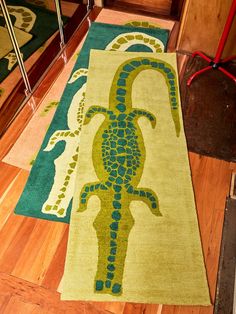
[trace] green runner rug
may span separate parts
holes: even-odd
[[[21,0],[20,2],[16,0],[8,0],[7,3],[8,10],[13,22],[14,27],[20,30],[30,34],[31,40],[27,43],[20,49],[22,54],[23,59],[25,60],[39,48],[48,39],[58,30],[58,26],[57,17],[56,13],[48,10],[41,7],[35,6]],[[0,82],[15,68],[17,63],[15,53],[12,47],[12,51],[7,54],[7,55],[0,59]],[[5,26],[5,21],[0,11],[0,26]],[[67,19],[63,17],[64,22]]]
[[[57,221],[68,222],[70,218],[71,202],[74,191],[75,170],[78,158],[79,142],[79,136],[82,124],[84,102],[89,54],[91,48],[110,50],[160,52],[165,50],[168,36],[168,30],[138,28],[98,23],[93,23],[90,29],[87,37],[71,75],[49,129],[45,137],[44,141],[32,168],[29,178],[23,193],[15,209],[15,213],[40,218]]]
[[[92,50],[90,54],[90,62],[85,104],[85,117],[80,140],[79,162],[74,195],[63,287],[62,300],[124,301],[167,304],[209,305],[210,301],[201,247],[189,165],[179,99],[177,71],[175,54],[161,54],[110,52]]]

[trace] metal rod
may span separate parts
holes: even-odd
[[[227,19],[225,24],[224,29],[219,42],[217,50],[216,55],[213,61],[216,63],[220,62],[221,56],[223,52],[225,45],[227,39],[231,28],[232,22],[233,24],[234,17],[236,13],[236,0],[233,0],[231,5]]]
[[[63,21],[61,15],[61,8],[60,1],[58,0],[54,0],[56,8],[58,23],[60,36],[61,42],[60,44],[61,48],[65,45],[65,41],[63,27]]]
[[[30,94],[32,91],[28,77],[24,64],[23,59],[21,55],[17,40],[15,34],[14,30],[7,7],[5,0],[0,0],[0,5],[6,24],[7,28],[16,56],[18,63],[24,82],[24,83],[26,87],[26,91],[25,89],[26,94]]]
[[[94,5],[94,0],[88,0],[87,11],[88,9],[88,11],[92,9]]]

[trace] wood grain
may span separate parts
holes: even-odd
[[[0,268],[2,272],[11,273],[15,267],[20,255],[21,255],[28,241],[30,233],[31,234],[32,233],[36,223],[36,220],[35,220],[31,218],[19,217],[15,217],[17,222],[21,221],[19,227],[14,234],[14,235],[11,239],[10,243],[8,244],[6,248],[1,255],[0,260]],[[10,226],[10,230],[14,230],[9,222],[6,226]],[[13,223],[14,222],[16,221],[12,219]],[[3,237],[5,236],[3,232]],[[2,230],[1,233],[2,235]]]
[[[152,12],[156,14],[166,15],[169,16],[171,12],[171,0],[106,0],[104,1],[105,7],[109,7],[114,8],[116,7],[121,8],[130,8],[133,10],[138,10],[148,12]]]
[[[0,176],[2,184],[0,186],[0,200],[3,194],[4,193],[20,171],[20,169],[11,165],[5,163],[1,161],[0,162]]]
[[[49,289],[53,290],[57,290],[63,276],[66,256],[66,252],[68,239],[69,225],[67,225],[64,232],[62,236],[62,238],[50,263],[43,279],[41,285]]]
[[[150,10],[159,10],[160,12],[160,13],[168,15],[170,13],[171,5],[171,1],[169,0],[122,0],[123,3],[127,3],[137,5],[144,6],[150,8]],[[118,2],[117,0],[116,2]]]
[[[182,19],[178,42],[177,49],[192,52],[196,50],[200,50],[212,57],[215,55],[219,40],[224,27],[224,26],[232,0],[214,0],[210,1],[194,0],[187,0],[185,3]],[[235,40],[236,32],[236,19],[235,19],[225,48],[223,56],[227,56],[234,55],[236,52]]]
[[[53,258],[55,253],[64,233],[66,228],[66,224],[60,223],[53,223],[49,221],[38,220],[35,225],[33,232],[29,236],[28,241],[24,249],[19,257],[16,265],[11,274],[17,277],[21,278],[33,283],[41,284],[43,280],[49,266]]]
[[[15,206],[23,190],[25,184],[28,177],[28,172],[26,171],[21,170],[15,179],[12,185],[9,185],[9,189],[7,189],[0,201],[0,230],[2,231],[8,219],[11,215],[14,217],[13,213],[12,213]],[[2,245],[1,247],[1,252],[2,250]],[[4,245],[4,243],[1,244]]]
[[[12,297],[6,307],[3,313],[13,314],[17,313],[22,314],[40,314],[40,306],[36,304],[28,303],[30,302],[26,303],[19,297],[18,296]]]
[[[0,273],[0,301],[3,300],[4,304],[3,303],[0,305],[5,307],[4,313],[9,314],[8,310],[12,308],[15,309],[14,313],[25,314],[23,311],[25,306],[31,309],[35,306],[40,306],[40,313],[60,314],[75,313],[77,314],[94,313],[86,310],[88,308],[92,310],[96,308],[90,303],[86,304],[85,302],[60,301],[60,296],[58,292],[49,290],[24,280],[18,278],[8,274]],[[109,313],[104,311],[103,311],[102,311],[96,313],[100,313]],[[9,299],[8,305],[5,305],[8,299]],[[15,306],[16,302],[18,304],[17,309]],[[21,307],[23,305],[23,309],[20,313]]]

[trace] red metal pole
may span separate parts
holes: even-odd
[[[236,13],[236,0],[232,0],[232,2],[227,19],[225,24],[224,29],[219,42],[215,58],[213,59],[210,58],[203,53],[199,51],[194,52],[192,55],[194,57],[197,55],[206,60],[209,64],[208,66],[202,69],[191,75],[187,82],[188,87],[191,83],[194,78],[203,73],[211,69],[218,69],[230,78],[236,83],[236,77],[223,68],[222,65],[231,60],[236,59],[236,56],[232,56],[225,59],[221,60],[221,58],[225,45],[227,39],[231,28],[234,17]]]
[[[221,37],[219,43],[217,50],[216,55],[213,61],[216,63],[220,62],[221,57],[224,49],[225,43],[228,37],[230,30],[236,11],[236,0],[233,0],[231,6],[227,20]]]
[[[221,57],[225,46],[225,43],[228,37],[233,21],[234,17],[236,13],[236,0],[232,0],[232,2],[227,19],[225,24],[224,29],[222,34],[217,48],[216,55],[214,59],[211,59],[203,53],[199,51],[194,52],[192,55],[194,57],[197,55],[209,62],[209,65],[203,69],[191,75],[187,82],[188,87],[191,83],[194,78],[203,73],[211,69],[217,69],[219,70],[229,77],[236,83],[236,76],[230,73],[222,67],[222,65],[231,60],[236,59],[236,56],[232,56],[227,58],[221,61]]]

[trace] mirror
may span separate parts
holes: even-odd
[[[18,64],[17,59],[9,33],[6,21],[4,17],[6,14],[5,10],[6,6],[2,7],[4,4],[1,3],[0,12],[0,108],[2,107],[5,101],[12,91],[17,82],[21,79],[21,75]],[[21,47],[29,41],[32,35],[30,35],[19,28],[15,27],[13,22],[13,27],[15,34],[19,47]],[[9,74],[11,74],[15,68],[15,72],[14,76]]]
[[[67,42],[85,15],[87,10],[86,5],[82,4],[82,0],[46,0],[0,0],[2,8],[4,4],[10,17],[11,23],[13,27],[20,56],[24,61],[19,68],[16,53],[13,47],[9,35],[6,20],[3,15],[3,8],[0,13],[0,115],[0,137],[9,123],[29,93],[40,80],[63,47],[62,43],[63,37],[59,33],[59,27],[58,23],[62,20],[65,33],[65,42]],[[62,12],[61,17],[56,14],[60,11],[60,7]]]

